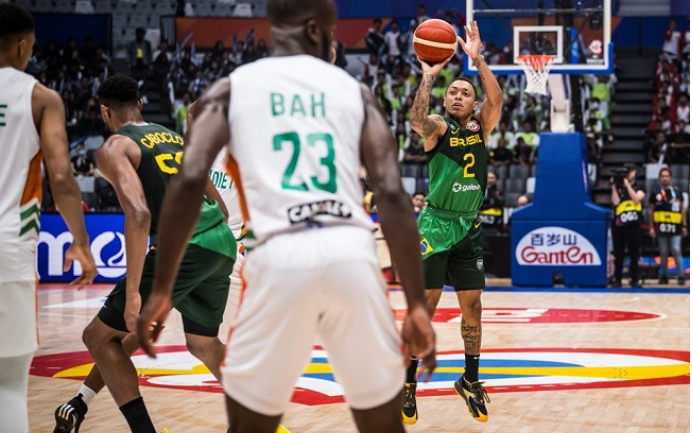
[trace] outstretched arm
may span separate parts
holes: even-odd
[[[481,39],[479,29],[476,21],[472,21],[466,28],[467,41],[458,36],[458,40],[464,50],[478,70],[480,75],[482,86],[487,95],[482,105],[480,116],[483,130],[487,137],[497,125],[501,116],[503,100],[502,91],[496,78],[484,60],[480,52]]]
[[[437,144],[438,138],[443,135],[446,131],[447,126],[445,120],[439,115],[429,115],[430,107],[429,109],[430,93],[436,76],[446,64],[450,61],[451,57],[442,62],[432,66],[419,58],[423,71],[423,78],[414,99],[413,105],[411,109],[411,115],[410,122],[411,128],[423,137],[426,140],[424,145],[426,152],[432,150]]]

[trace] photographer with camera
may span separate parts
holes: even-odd
[[[646,196],[643,191],[636,189],[637,168],[633,165],[621,168],[612,169],[613,177],[610,178],[612,203],[614,208],[614,217],[612,229],[613,244],[615,260],[615,277],[612,287],[622,287],[622,270],[626,248],[630,258],[629,273],[631,287],[642,287],[639,280],[638,265],[641,241],[640,226],[642,219],[642,202]]]
[[[682,237],[687,237],[687,220],[681,191],[672,184],[672,176],[669,168],[665,167],[660,169],[659,174],[660,189],[651,193],[649,200],[650,215],[649,219],[650,223],[649,235],[657,239],[661,263],[660,267],[661,273],[658,284],[668,284],[668,261],[669,251],[673,255],[676,267],[678,285],[685,285],[685,277],[683,273],[681,247]]]

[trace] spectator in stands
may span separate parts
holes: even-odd
[[[690,140],[689,125],[681,121],[678,125],[677,132],[670,137],[670,145],[672,149],[672,163],[677,164],[690,164]]]
[[[497,179],[496,174],[492,172],[488,172],[487,177],[487,188],[483,203],[479,210],[479,218],[483,225],[483,229],[501,229],[503,222],[503,209],[505,204],[502,192],[497,185]]]
[[[656,134],[655,143],[651,147],[649,151],[647,159],[649,163],[658,164],[671,164],[671,149],[667,142],[665,132],[659,130]]]
[[[512,153],[507,146],[507,142],[504,138],[500,138],[497,143],[497,148],[489,150],[489,155],[490,159],[489,163],[495,167],[500,166],[507,166],[511,165],[513,157]]]
[[[382,51],[385,41],[385,36],[382,32],[382,21],[379,17],[373,20],[373,26],[369,29],[368,34],[365,40],[368,51],[371,55],[375,55],[378,59],[382,53]]]
[[[677,24],[676,19],[672,18],[669,23],[669,27],[664,34],[663,52],[669,59],[674,61],[679,58],[680,52],[681,35],[677,28]]]
[[[515,142],[518,146],[520,138],[530,148],[534,149],[539,146],[540,139],[539,135],[535,131],[535,126],[532,122],[528,121],[524,121],[522,124],[522,131],[517,133],[515,136]]]
[[[404,158],[404,162],[410,164],[423,164],[427,163],[427,155],[426,157],[424,146],[419,134],[413,130],[410,135],[410,145],[406,148]]]
[[[217,61],[221,63],[223,55],[226,51],[225,43],[221,40],[217,40],[214,45],[210,53],[211,53],[212,59]]]
[[[237,65],[233,60],[229,51],[225,51],[222,55],[221,62],[220,61],[221,69],[221,75],[227,76],[234,71]]]
[[[259,58],[259,55],[256,49],[255,43],[253,39],[247,43],[245,48],[242,54],[242,61],[244,64],[253,62]]]
[[[587,152],[588,164],[599,164],[600,160],[600,151],[597,142],[595,134],[592,132],[588,132],[586,135]]]
[[[167,74],[170,72],[171,66],[171,61],[172,55],[169,50],[169,46],[167,40],[162,38],[159,44],[158,50],[153,54],[153,61],[154,75],[158,83],[162,83]]]
[[[497,128],[489,135],[488,139],[487,148],[490,150],[498,148],[498,141],[503,138],[508,148],[514,146],[514,135],[508,131],[507,124],[506,122],[500,122]]]
[[[144,39],[146,32],[144,28],[138,27],[135,32],[136,38],[129,44],[128,51],[128,60],[132,76],[139,81],[142,81],[147,77],[148,69],[152,62],[152,50],[150,42]],[[142,87],[142,83],[140,83],[140,87]]]
[[[425,4],[421,3],[418,8],[418,12],[416,18],[419,24],[429,19],[430,19],[430,17],[427,13],[426,7]]]
[[[402,55],[406,60],[411,56],[415,56],[413,49],[413,37],[418,24],[417,20],[412,19],[409,24],[409,28],[407,32],[402,35],[400,41],[400,47]]]
[[[422,209],[423,209],[428,205],[425,201],[425,194],[420,191],[416,191],[412,196],[412,203],[414,210],[415,214],[418,215]]]
[[[682,192],[676,187],[672,185],[672,174],[669,168],[664,167],[659,172],[660,189],[652,191],[649,198],[649,233],[651,237],[657,239],[660,257],[660,273],[659,284],[668,284],[668,262],[669,252],[671,252],[675,262],[677,279],[680,286],[685,284],[682,262],[682,250],[681,246],[682,238],[688,236],[688,227]]]
[[[599,101],[600,105],[599,109],[602,114],[603,118],[607,118],[610,113],[611,89],[611,85],[609,82],[609,76],[605,75],[596,75],[596,81],[593,85],[591,92],[591,98]]]
[[[519,209],[531,203],[531,199],[526,195],[520,195],[517,200],[517,204],[516,208]]]
[[[661,126],[661,130],[666,134],[671,134],[673,131],[673,125],[671,117],[671,111],[669,105],[662,108],[660,115]]]
[[[680,94],[677,101],[676,118],[677,122],[683,122],[686,126],[682,129],[686,129],[689,133],[690,115],[689,94]]]
[[[388,56],[392,56],[398,58],[401,56],[400,43],[401,34],[399,30],[399,22],[395,19],[391,21],[389,30],[386,32],[384,37],[386,52]]]
[[[269,49],[267,45],[266,41],[264,38],[260,38],[258,41],[256,49],[257,49],[257,54],[258,58],[263,58],[268,56],[269,54]],[[338,59],[338,49],[337,51],[337,61]]]
[[[182,105],[178,109],[176,115],[176,132],[181,135],[185,135],[187,131],[187,114],[192,101],[190,92],[184,92],[182,99]]]
[[[524,166],[531,165],[535,162],[534,157],[534,152],[524,141],[523,137],[517,137],[517,143],[513,150],[513,156],[512,163],[516,165],[520,165]]]
[[[197,70],[195,74],[195,79],[189,83],[188,91],[191,93],[193,99],[198,99],[210,84],[205,78],[202,70]]]
[[[530,95],[526,97],[526,102],[523,110],[524,112],[524,116],[523,123],[531,123],[534,127],[535,132],[535,127],[541,124],[543,115],[543,110],[541,106],[538,102],[534,97]]]
[[[83,144],[78,144],[74,151],[74,155],[71,159],[72,166],[73,172],[76,176],[90,176],[93,174],[94,166],[93,162],[91,162],[87,156],[87,152]]]
[[[73,98],[73,96],[68,88],[65,88],[62,92],[61,96],[65,107],[65,114],[68,124],[73,125],[77,123],[77,108]]]
[[[334,39],[336,54],[335,66],[339,67],[345,70],[348,64],[345,51],[345,47],[343,43]],[[267,54],[268,56],[268,51]]]

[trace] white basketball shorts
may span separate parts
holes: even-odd
[[[320,344],[326,349],[334,376],[343,389],[347,401],[352,408],[362,410],[371,409],[392,400],[401,390],[406,377],[400,339],[387,297],[387,288],[378,266],[372,234],[365,228],[340,226],[275,236],[248,254],[243,270],[246,286],[242,295],[239,313],[230,334],[222,370],[224,391],[233,399],[251,410],[267,416],[275,416],[283,413],[288,404],[297,380],[309,364],[313,345]]]
[[[36,279],[28,281],[0,282],[0,331],[0,357],[15,357],[32,353],[38,349],[38,341],[36,319]]]
[[[242,284],[241,274],[245,258],[242,253],[244,252],[244,247],[239,243],[238,251],[232,274],[230,276],[230,285],[228,299],[224,315],[224,322],[228,321],[229,322],[235,318],[238,307]]]

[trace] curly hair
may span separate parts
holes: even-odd
[[[130,107],[136,107],[139,101],[138,84],[133,78],[120,74],[116,74],[105,80],[98,88],[97,95],[101,104],[113,109],[120,109]]]

